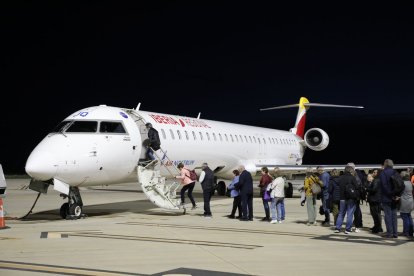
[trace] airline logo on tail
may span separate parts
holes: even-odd
[[[259,110],[261,111],[279,109],[298,107],[298,113],[296,119],[295,126],[290,131],[301,137],[302,139],[304,138],[306,118],[306,112],[311,106],[316,107],[324,107],[347,108],[363,108],[362,106],[358,106],[338,105],[330,104],[314,103],[310,103],[308,99],[304,97],[301,97],[299,102],[298,104],[294,104],[282,106],[273,107],[261,109]]]

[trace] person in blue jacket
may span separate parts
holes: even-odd
[[[231,213],[228,217],[233,219],[234,218],[235,218],[235,213],[237,209],[238,211],[239,216],[237,217],[236,218],[241,218],[241,201],[239,192],[236,188],[235,190],[235,184],[239,182],[239,176],[240,174],[238,170],[233,170],[233,173],[235,176],[232,181],[228,186],[228,190],[230,190],[230,195],[233,199],[233,205]]]

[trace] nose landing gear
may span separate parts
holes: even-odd
[[[86,215],[82,213],[83,202],[82,201],[80,193],[78,187],[70,187],[69,194],[68,196],[64,194],[60,195],[64,198],[68,197],[68,202],[63,204],[60,209],[60,214],[63,219],[77,219],[86,217]]]

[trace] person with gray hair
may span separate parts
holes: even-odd
[[[389,238],[398,238],[397,219],[397,203],[394,199],[393,188],[391,181],[391,176],[395,174],[395,170],[393,168],[394,164],[391,159],[386,159],[383,166],[384,168],[380,175],[381,185],[381,199],[382,207],[384,211],[384,219],[386,227],[387,233],[384,237]]]
[[[211,218],[212,214],[210,208],[210,201],[213,193],[214,183],[214,175],[213,171],[209,168],[207,163],[203,163],[202,166],[202,171],[199,178],[199,181],[201,184],[203,192],[204,206],[204,214],[203,214],[205,218]]]
[[[251,174],[247,171],[243,165],[240,165],[238,171],[239,169],[240,174],[239,178],[239,182],[235,184],[235,188],[240,190],[241,201],[242,211],[242,218],[239,219],[242,221],[253,221],[253,180]]]
[[[403,235],[407,237],[413,237],[413,220],[411,214],[412,211],[414,207],[413,198],[413,185],[410,180],[410,176],[408,172],[402,170],[401,175],[402,179],[404,182],[405,187],[400,200],[401,201],[400,208],[400,215],[403,221]]]

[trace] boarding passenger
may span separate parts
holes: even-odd
[[[317,169],[320,176],[320,180],[321,180],[323,184],[322,195],[322,204],[325,217],[325,221],[321,224],[324,226],[329,226],[330,224],[330,205],[331,205],[330,201],[331,201],[329,193],[330,176],[328,172],[324,171],[323,167],[319,166],[318,165]]]
[[[239,176],[240,174],[238,170],[233,170],[233,174],[235,175],[232,181],[228,186],[228,190],[231,190],[230,195],[233,199],[233,205],[231,213],[228,217],[232,219],[237,218],[240,219],[242,216],[241,210],[242,212],[240,194],[238,190],[236,189],[235,189],[234,185],[239,182]],[[238,214],[240,214],[236,217],[235,216],[236,210],[238,210]]]
[[[214,175],[213,171],[209,168],[207,163],[203,163],[202,166],[202,171],[199,178],[199,181],[201,184],[203,192],[204,206],[204,214],[203,214],[205,218],[211,218],[212,216],[211,210],[210,207],[210,201],[213,193],[214,181]]]
[[[196,204],[194,199],[192,195],[193,190],[195,185],[195,181],[191,180],[190,177],[190,171],[186,168],[185,168],[183,163],[179,163],[177,167],[180,171],[180,175],[176,176],[177,179],[181,179],[181,183],[183,187],[180,192],[181,198],[181,205],[184,206],[185,204],[185,192],[188,191],[187,196],[188,194],[188,197],[192,203],[192,210],[196,209]]]
[[[312,186],[313,185],[318,185],[322,187],[323,184],[318,177],[313,171],[312,168],[308,168],[306,174],[306,176],[304,182],[304,188],[306,196],[306,200],[308,219],[307,226],[313,225],[317,226],[316,217],[316,199],[317,195],[313,193]]]
[[[346,166],[344,173],[339,179],[340,198],[339,209],[339,213],[335,229],[335,233],[339,233],[342,227],[342,224],[346,214],[347,218],[345,231],[345,235],[351,233],[352,227],[353,215],[356,207],[355,206],[358,196],[357,183],[355,178],[352,174],[355,170],[350,166]]]
[[[413,220],[411,214],[412,211],[414,207],[413,200],[413,185],[410,180],[408,172],[403,171],[402,173],[401,171],[401,176],[404,182],[405,187],[400,199],[400,215],[403,221],[403,235],[407,237],[413,237]]]
[[[397,219],[397,202],[394,197],[393,190],[393,186],[390,179],[395,172],[393,168],[394,164],[391,159],[386,159],[384,162],[384,170],[380,173],[381,187],[381,199],[382,207],[384,211],[384,219],[386,227],[387,233],[384,237],[389,238],[398,238]]]
[[[148,131],[148,137],[149,141],[146,154],[148,159],[153,160],[155,159],[153,150],[154,151],[156,151],[160,149],[161,142],[159,137],[158,132],[155,128],[153,128],[151,123],[146,123],[145,125]]]
[[[275,178],[272,183],[267,186],[267,190],[270,194],[271,199],[272,199],[271,203],[271,207],[272,219],[270,223],[274,224],[275,223],[282,223],[282,219],[284,216],[283,212],[282,205],[285,195],[284,191],[285,185],[285,181],[284,177],[278,176],[278,170],[279,169],[275,168]],[[277,217],[276,214],[276,209],[277,211]]]
[[[235,184],[236,189],[239,189],[240,191],[242,210],[242,216],[241,221],[253,221],[253,180],[251,174],[247,171],[246,171],[244,166],[242,164],[238,169],[240,173],[239,180],[239,182]]]
[[[335,169],[331,171],[331,172],[329,184],[329,192],[331,200],[331,206],[332,214],[334,218],[334,225],[336,225],[337,218],[339,213],[340,191],[339,184],[339,174],[340,174],[338,170]]]
[[[259,186],[260,188],[260,195],[262,199],[263,204],[265,213],[265,217],[261,220],[264,221],[270,221],[269,202],[267,199],[264,199],[265,193],[267,188],[270,183],[272,183],[272,178],[269,174],[268,168],[267,167],[263,167],[261,170],[262,176],[259,182],[258,188]]]
[[[371,175],[370,173],[367,178],[368,182],[367,192],[368,192],[367,200],[369,204],[370,208],[370,213],[374,222],[374,226],[370,229],[374,234],[383,232],[382,226],[381,207],[381,183],[379,175],[380,175],[380,170],[374,170]]]
[[[364,192],[363,185],[363,179],[365,179],[361,170],[356,169],[356,167],[354,163],[348,163],[347,165],[351,166],[354,170],[350,173],[355,177],[357,183],[357,187],[358,193],[357,192],[358,198],[354,199],[356,200],[354,215],[354,219],[353,223],[355,227],[355,232],[360,232],[360,228],[364,227],[363,226],[362,217],[362,212],[360,207],[361,201],[361,196]]]

